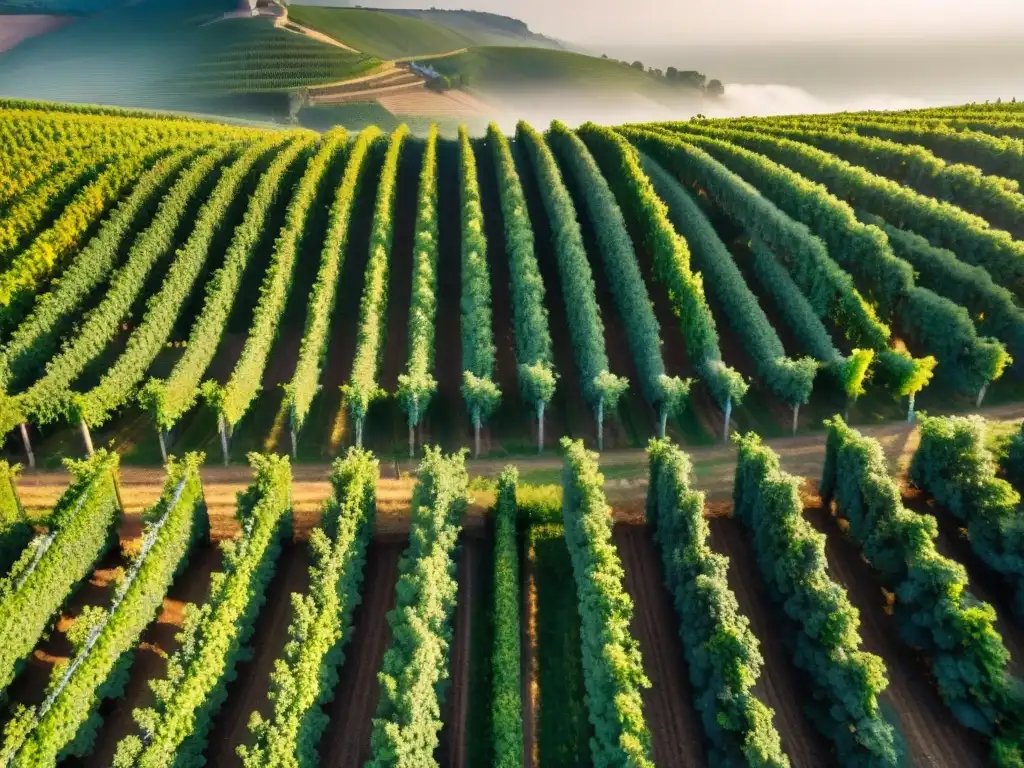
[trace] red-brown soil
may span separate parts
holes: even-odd
[[[322,764],[334,768],[358,768],[368,759],[373,718],[379,697],[378,672],[390,638],[387,614],[395,605],[399,558],[408,540],[404,536],[378,536],[371,542],[366,563],[362,600],[354,615],[354,634],[345,656],[333,702],[325,707],[330,723],[321,740],[319,748]]]
[[[285,545],[277,564],[277,570],[266,593],[266,602],[261,608],[249,645],[252,650],[252,660],[236,666],[236,678],[227,685],[228,697],[223,709],[215,716],[209,738],[206,754],[209,764],[219,766],[241,766],[241,761],[236,752],[237,745],[250,743],[248,725],[252,713],[258,711],[266,717],[271,712],[268,696],[270,688],[270,677],[276,659],[281,658],[288,636],[288,627],[292,617],[290,594],[294,592],[304,594],[309,586],[308,570],[311,562],[306,544],[290,543]]]
[[[749,618],[751,629],[758,640],[765,663],[754,693],[774,711],[774,723],[781,737],[783,749],[789,757],[793,768],[814,768],[828,764],[831,749],[802,714],[802,696],[797,672],[790,663],[790,656],[777,632],[779,617],[764,590],[750,543],[739,522],[727,517],[715,517],[710,520],[712,549],[730,558],[729,584],[736,595],[741,614]]]
[[[454,632],[449,654],[450,682],[442,708],[443,727],[439,737],[437,758],[439,765],[451,768],[463,768],[467,763],[466,740],[470,686],[469,682],[472,634],[472,611],[477,565],[480,560],[479,548],[487,544],[480,536],[467,535],[462,538],[457,574],[458,582],[457,604],[453,627]]]
[[[634,603],[634,615],[630,630],[640,645],[645,672],[652,686],[643,692],[644,714],[652,737],[653,755],[657,765],[671,768],[706,764],[700,720],[693,704],[693,694],[678,634],[679,620],[674,611],[670,597],[663,585],[659,556],[646,526],[632,525],[617,525],[614,530],[614,540],[625,572],[624,586]]]
[[[819,507],[809,507],[804,515],[818,531],[826,535],[826,551],[831,577],[847,591],[850,600],[861,616],[860,633],[864,641],[863,650],[876,654],[885,661],[889,684],[880,699],[898,721],[899,732],[905,740],[909,759],[912,765],[944,766],[985,766],[985,747],[978,735],[959,724],[938,695],[925,662],[902,643],[898,635],[895,619],[885,613],[885,597],[872,569],[862,557],[859,547],[841,532],[835,522]]]

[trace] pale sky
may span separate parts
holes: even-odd
[[[457,0],[446,3],[439,0],[355,0],[368,7],[421,7],[462,8],[494,12],[517,17],[527,22],[534,31],[583,44],[665,45],[678,43],[866,39],[920,39],[1024,36],[1024,0],[706,0],[699,3],[677,0]]]

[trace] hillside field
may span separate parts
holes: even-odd
[[[135,110],[8,100],[0,102],[0,588],[0,756],[11,766],[393,765],[399,752],[414,766],[680,765],[1018,767],[1024,759],[1022,505],[1024,485],[1024,109],[1019,104],[614,126],[519,123],[513,136],[397,124],[353,130],[270,129]],[[316,108],[328,124],[335,109],[374,120],[356,104]]]

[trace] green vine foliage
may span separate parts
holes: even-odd
[[[734,513],[746,529],[754,545],[754,554],[769,594],[789,618],[785,630],[795,666],[802,671],[813,701],[807,705],[813,711],[815,726],[835,744],[837,761],[843,766],[897,766],[901,764],[893,729],[883,715],[877,698],[888,684],[883,659],[860,649],[859,614],[849,600],[845,591],[829,577],[824,549],[826,540],[804,518],[799,479],[782,472],[777,455],[764,445],[756,434],[735,437],[739,450],[734,489]]]
[[[562,447],[565,454],[562,478],[565,537],[573,567],[579,606],[583,667],[589,717],[595,733],[590,743],[592,763],[599,768],[619,766],[653,766],[650,734],[644,718],[641,691],[651,686],[644,674],[640,648],[628,629],[634,612],[632,601],[622,586],[623,569],[612,540],[610,507],[606,503],[603,489],[604,479],[598,470],[597,455],[586,450],[582,442],[563,438]]]
[[[431,126],[424,152],[420,177],[413,251],[413,282],[408,324],[409,345],[406,372],[398,377],[398,399],[406,413],[410,430],[421,422],[437,386],[433,373],[435,354],[435,324],[437,308],[437,264],[439,253],[438,194],[438,173],[437,158],[438,130],[436,124]]]
[[[761,240],[781,258],[820,318],[833,321],[851,343],[873,349],[885,349],[891,332],[857,290],[851,277],[831,259],[822,241],[811,233],[806,226],[794,221],[746,182],[705,152],[670,132],[638,128],[620,129],[624,136],[675,174],[687,185],[703,191],[732,219],[741,225],[750,236]]]
[[[287,457],[249,454],[255,480],[238,498],[237,511],[242,530],[240,538],[223,544],[223,571],[212,575],[209,600],[200,607],[191,604],[186,607],[184,628],[180,634],[181,648],[169,659],[166,677],[150,682],[156,699],[153,706],[133,712],[141,733],[127,736],[119,742],[113,764],[115,768],[175,768],[205,765],[204,750],[213,718],[227,698],[227,682],[234,677],[236,665],[243,658],[282,547],[285,539],[291,535],[291,471]]]
[[[30,417],[42,424],[53,422],[65,414],[70,400],[70,387],[90,362],[103,352],[134,305],[156,263],[172,248],[175,234],[190,202],[206,179],[228,160],[233,150],[225,146],[199,157],[181,175],[164,197],[149,225],[135,240],[124,262],[113,274],[100,303],[87,314],[71,337],[65,341],[59,354],[47,363],[45,374],[22,393],[15,395],[5,393],[0,399],[0,432],[5,433]]]
[[[275,241],[270,263],[261,283],[258,301],[244,347],[227,383],[222,388],[218,385],[205,386],[201,391],[230,427],[235,426],[247,412],[260,391],[262,378],[271,350],[276,339],[291,287],[297,258],[303,239],[308,218],[324,177],[336,154],[345,148],[347,135],[342,128],[326,133],[318,144],[315,152],[309,160],[288,204],[284,224]]]
[[[504,223],[505,247],[509,260],[511,299],[520,389],[527,402],[533,404],[541,419],[544,408],[554,395],[557,378],[554,369],[548,310],[545,305],[545,288],[536,257],[533,227],[530,221],[525,195],[520,181],[509,142],[496,123],[488,126],[487,141],[491,148],[498,179],[499,194]]]
[[[762,153],[808,178],[825,185],[836,195],[895,224],[915,231],[937,245],[951,250],[970,263],[985,267],[995,279],[1021,297],[1024,293],[1024,243],[1015,240],[1006,232],[992,229],[986,221],[955,206],[917,193],[907,187],[879,176],[828,153],[803,143],[755,132],[737,132],[730,140]],[[914,131],[911,143],[920,144],[923,137],[937,132]],[[978,166],[979,158],[973,157],[970,164]]]
[[[493,339],[491,292],[487,247],[475,157],[466,126],[461,126],[459,133],[461,217],[461,324],[463,383],[462,392],[476,427],[497,407],[500,400],[500,392],[494,380],[496,348]]]
[[[766,132],[812,145],[881,176],[909,187],[926,196],[943,200],[987,220],[997,227],[1008,231],[1018,237],[1024,234],[1024,194],[1007,188],[1005,179],[985,174],[972,164],[947,163],[925,147],[915,144],[903,144],[892,140],[846,132],[830,131],[811,123],[770,123],[760,127]],[[758,129],[757,123],[741,123],[740,127]]]
[[[704,495],[691,489],[691,460],[669,440],[651,441],[648,447],[650,475],[646,505],[646,518],[661,553],[666,587],[673,596],[696,705],[710,747],[709,764],[720,766],[742,765],[762,767],[787,768],[790,764],[781,747],[781,739],[772,721],[773,711],[752,693],[764,664],[759,645],[728,583],[729,559],[712,551],[707,542],[711,531],[704,517]]]
[[[410,543],[400,561],[396,609],[389,614],[391,641],[378,675],[381,691],[371,736],[371,756],[366,768],[426,768],[439,765],[434,758],[441,726],[440,707],[444,695],[452,630],[451,624],[457,594],[455,550],[463,517],[468,505],[468,475],[463,454],[444,457],[438,448],[427,448],[413,493]]]
[[[370,154],[381,137],[379,129],[372,127],[361,132],[349,150],[344,174],[329,213],[329,224],[323,245],[318,273],[309,297],[304,331],[295,372],[291,380],[285,387],[287,405],[290,409],[292,427],[297,432],[302,429],[314,398],[320,387],[319,383],[322,366],[326,356],[337,288],[346,252],[351,215],[362,187]]]
[[[242,221],[234,232],[222,265],[209,280],[202,309],[190,331],[185,350],[166,380],[150,379],[139,393],[139,401],[151,413],[159,430],[170,430],[184,414],[194,407],[201,394],[201,381],[214,357],[236,299],[243,275],[262,238],[264,227],[272,206],[283,192],[288,171],[302,154],[309,153],[316,140],[310,135],[302,134],[279,149],[259,181],[251,197]]]
[[[1018,764],[997,757],[1008,750],[1016,752],[1018,761],[1024,758],[1019,748],[1024,731],[1021,697],[1008,673],[1009,654],[995,626],[996,614],[992,607],[977,600],[968,590],[966,569],[936,552],[937,523],[933,517],[910,512],[903,506],[898,483],[890,476],[881,444],[854,431],[838,417],[826,422],[829,429],[821,492],[825,507],[834,501],[837,512],[849,521],[849,531],[886,585],[896,593],[894,608],[902,639],[912,648],[921,650],[929,662],[941,697],[961,723],[993,738],[994,764],[1006,766]]]
[[[555,120],[548,135],[548,141],[563,168],[575,180],[597,239],[598,248],[619,318],[625,330],[631,353],[638,372],[642,392],[663,423],[668,416],[680,414],[685,408],[691,382],[667,376],[661,349],[661,331],[639,267],[623,214],[609,185],[587,145],[563,123]]]
[[[1004,287],[996,283],[984,268],[966,263],[951,251],[935,247],[918,234],[892,226],[880,218],[870,214],[858,212],[859,218],[874,223],[885,231],[895,253],[914,266],[919,285],[943,296],[968,310],[978,332],[994,336],[1005,343],[1014,360],[1015,372],[1019,374],[1024,370],[1024,311],[1018,306],[1012,293]]]
[[[116,526],[120,511],[115,488],[118,456],[101,449],[85,461],[64,460],[72,478],[71,484],[58,501],[48,521],[49,533],[36,536],[0,582],[0,692],[4,691],[14,679],[25,659],[35,647],[55,613],[92,569],[97,560],[117,541]]]
[[[693,258],[734,331],[743,342],[745,349],[754,361],[759,375],[782,400],[791,405],[808,402],[819,365],[813,357],[794,359],[786,357],[782,343],[734,260],[703,211],[689,193],[662,167],[645,156],[642,163],[657,192],[667,206],[669,216],[690,245]],[[805,321],[820,326],[820,321],[812,313]]]
[[[525,122],[519,122],[515,140],[524,147],[537,176],[545,210],[553,231],[552,235],[575,360],[580,376],[586,400],[597,413],[606,406],[611,407],[609,396],[621,396],[624,380],[610,374],[604,339],[604,328],[596,297],[596,287],[583,243],[582,235],[571,196],[566,188],[554,157],[543,136]]]
[[[16,483],[21,467],[17,464],[13,465],[0,459],[0,574],[6,574],[10,568],[19,558],[22,552],[33,536],[33,529],[26,516],[18,495]]]
[[[522,768],[524,741],[521,694],[520,631],[520,591],[517,529],[519,514],[517,495],[519,474],[515,467],[510,466],[505,468],[499,478],[495,516],[494,601],[494,639],[491,655],[492,703],[493,765],[497,768]]]
[[[180,150],[157,162],[150,171],[142,175],[132,191],[102,225],[99,231],[75,257],[48,291],[39,295],[29,314],[11,333],[9,339],[0,351],[0,382],[9,391],[21,385],[31,372],[41,369],[57,349],[61,330],[69,318],[77,312],[90,294],[111,272],[133,224],[142,211],[154,204],[162,188],[180,175],[182,168],[211,150],[203,146],[198,152]]]
[[[850,206],[832,195],[828,189],[757,153],[731,143],[744,135],[740,132],[684,123],[675,130],[684,131],[686,140],[703,148],[726,166],[752,183],[784,212],[807,225],[826,244],[830,256],[854,277],[861,288],[889,318],[893,318],[910,342],[933,353],[939,362],[939,376],[965,394],[972,395],[1001,375],[1008,361],[1007,353],[995,339],[980,338],[968,313],[948,299],[915,285],[913,266],[895,255],[884,232],[872,223],[862,224]]]
[[[402,124],[392,133],[381,172],[369,245],[369,257],[365,273],[363,294],[361,298],[356,350],[350,381],[340,389],[350,413],[356,424],[356,445],[362,446],[362,426],[370,405],[387,394],[379,385],[378,378],[387,327],[388,283],[389,265],[394,232],[395,199],[397,195],[398,172],[402,149],[409,134],[408,126]]]
[[[68,634],[74,648],[73,658],[54,667],[49,694],[40,706],[18,707],[5,734],[0,760],[18,768],[54,766],[66,756],[83,757],[91,752],[102,720],[98,707],[103,700],[122,697],[128,681],[133,652],[144,630],[159,612],[172,581],[184,568],[193,545],[207,534],[208,520],[199,473],[203,454],[189,454],[183,460],[170,462],[164,491],[158,503],[145,512],[141,550],[134,556],[109,608],[93,607],[78,617]]]
[[[717,403],[724,408],[727,402],[739,404],[747,390],[747,384],[737,372],[725,366],[722,360],[716,323],[705,296],[702,275],[691,270],[690,234],[684,231],[685,224],[674,217],[646,161],[630,143],[612,130],[587,123],[578,132],[600,167],[630,225],[651,253],[654,264],[653,276],[666,289],[674,313],[680,321],[688,352]],[[708,265],[698,264],[703,271]]]
[[[100,426],[110,419],[114,412],[131,399],[150,366],[165,344],[207,261],[211,244],[234,198],[257,162],[280,145],[281,138],[274,137],[264,141],[252,143],[231,165],[224,168],[213,191],[200,209],[187,240],[174,256],[158,292],[149,298],[142,319],[133,329],[121,354],[103,375],[96,386],[84,393],[72,393],[72,406],[75,416],[91,427]]]
[[[997,477],[998,467],[994,456],[986,446],[986,425],[981,417],[922,418],[920,445],[911,463],[909,476],[912,483],[929,494],[959,520],[966,523],[972,550],[991,568],[1002,575],[1013,592],[1015,614],[1024,617],[1024,516],[1020,512],[1021,496],[1007,481]]]
[[[244,768],[313,768],[319,764],[317,745],[329,722],[322,708],[332,700],[339,679],[338,670],[345,661],[345,648],[352,636],[353,611],[359,605],[368,543],[374,530],[379,462],[369,453],[352,447],[344,459],[336,460],[331,477],[332,495],[323,505],[321,525],[312,531],[309,544],[313,559],[308,594],[292,593],[292,618],[283,657],[276,662],[270,685],[271,712],[267,718],[255,711],[250,719],[251,745],[238,748]]]

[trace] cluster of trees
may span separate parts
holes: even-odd
[[[371,755],[366,768],[384,768],[388,766],[432,766],[441,726],[440,705],[444,695],[452,630],[451,625],[457,594],[455,550],[463,516],[468,505],[468,475],[462,453],[445,458],[437,448],[428,448],[418,471],[418,481],[413,493],[410,543],[400,560],[397,606],[389,615],[391,643],[385,654],[378,677],[381,684],[380,697],[372,728]]]
[[[734,489],[734,514],[747,530],[754,547],[755,558],[768,593],[789,619],[783,629],[796,667],[802,670],[814,703],[807,706],[818,729],[834,743],[840,766],[896,766],[902,764],[893,729],[884,717],[878,698],[888,683],[883,659],[860,649],[859,614],[849,600],[845,591],[828,576],[825,554],[825,539],[804,518],[799,479],[783,472],[777,456],[753,433],[736,438],[739,450]]]
[[[20,556],[25,547],[33,537],[33,529],[28,520],[17,493],[16,480],[21,465],[12,465],[0,459],[0,573],[6,574],[8,570]]]
[[[253,319],[244,347],[227,383],[223,387],[213,384],[203,386],[203,395],[217,411],[222,451],[227,462],[229,433],[246,413],[260,390],[262,378],[270,353],[277,336],[294,275],[295,265],[310,214],[322,181],[335,156],[346,145],[347,135],[342,129],[325,134],[310,157],[289,201],[283,226],[275,241],[269,265],[262,281]]]
[[[644,160],[634,147],[614,131],[588,123],[579,129],[579,134],[598,162],[633,232],[652,254],[654,277],[667,292],[675,314],[680,321],[689,356],[699,370],[705,385],[725,412],[725,429],[727,433],[731,406],[740,403],[748,386],[739,373],[725,366],[722,360],[716,323],[705,297],[701,277],[691,270],[690,253],[686,238],[681,237],[673,225],[669,210],[648,174]]]
[[[131,331],[124,350],[102,376],[98,384],[86,392],[72,394],[70,407],[72,419],[80,420],[88,451],[93,452],[89,428],[101,425],[134,395],[151,364],[164,346],[206,263],[211,244],[239,190],[257,162],[280,144],[280,137],[248,145],[233,163],[224,168],[211,194],[200,209],[184,243],[177,251],[165,274],[159,290],[149,298],[142,319]],[[161,431],[160,439],[164,460],[168,456]]]
[[[644,71],[651,76],[682,87],[702,92],[710,96],[718,97],[724,95],[725,91],[724,87],[720,80],[714,79],[708,80],[706,75],[697,71],[687,70],[680,70],[673,66],[669,66],[664,70],[652,67],[645,67],[642,61],[636,60],[631,62],[619,61],[619,63],[640,71]],[[602,55],[603,59],[608,59],[608,55]]]
[[[287,457],[253,454],[248,457],[254,472],[253,484],[238,497],[237,515],[241,523],[242,536],[223,546],[223,571],[212,576],[209,600],[201,606],[187,605],[180,649],[169,659],[166,677],[150,682],[156,698],[153,706],[133,711],[141,733],[127,736],[119,742],[113,765],[117,768],[169,768],[174,765],[195,764],[205,747],[212,719],[227,698],[226,686],[239,660],[248,652],[247,646],[285,539],[291,535],[291,471]]]
[[[141,544],[131,557],[131,564],[120,579],[110,608],[86,608],[67,633],[73,647],[72,657],[54,666],[46,699],[38,707],[18,705],[6,727],[0,757],[5,765],[32,768],[55,765],[67,755],[83,756],[91,752],[102,720],[97,710],[103,699],[120,697],[128,680],[128,669],[134,657],[132,652],[146,626],[154,619],[174,578],[185,565],[193,544],[207,533],[208,521],[199,471],[203,456],[191,453],[182,460],[169,464],[164,492],[157,504],[146,512]]]
[[[495,518],[494,596],[493,615],[494,638],[491,659],[491,726],[493,745],[493,765],[497,768],[522,768],[524,741],[521,697],[519,564],[517,531],[519,512],[517,497],[519,471],[514,467],[507,467],[498,478]]]
[[[709,764],[788,768],[790,763],[781,746],[781,739],[772,721],[773,711],[752,693],[764,664],[759,645],[728,583],[729,559],[713,552],[707,543],[710,531],[704,516],[704,495],[690,487],[691,465],[689,458],[668,440],[651,441],[648,448],[650,475],[646,505],[646,519],[661,553],[665,584],[674,600],[696,706],[710,745]]]
[[[387,317],[389,264],[394,233],[395,201],[397,196],[398,174],[402,150],[409,133],[408,127],[403,123],[391,135],[380,176],[369,245],[369,256],[365,272],[355,355],[350,381],[341,388],[346,405],[355,424],[355,440],[357,448],[362,446],[364,422],[370,405],[386,394],[378,383],[379,372],[387,330]]]
[[[255,711],[249,722],[251,745],[238,748],[245,768],[265,768],[269,766],[292,766],[296,768],[313,768],[319,764],[316,746],[329,721],[322,708],[332,699],[346,645],[351,638],[353,613],[360,600],[367,545],[373,534],[376,509],[376,488],[379,478],[379,463],[371,454],[352,447],[345,458],[336,461],[331,475],[332,495],[323,505],[321,524],[311,532],[309,544],[313,559],[308,594],[291,594],[293,616],[288,631],[289,640],[271,675],[270,691],[271,711],[267,718]]]
[[[597,455],[586,450],[582,442],[563,438],[561,443],[565,454],[562,478],[565,535],[575,579],[581,625],[582,662],[590,721],[595,731],[590,743],[593,765],[603,768],[618,766],[653,767],[650,734],[644,718],[641,691],[651,685],[644,674],[640,648],[629,629],[634,605],[622,585],[623,571],[612,537],[611,511],[606,502],[603,489],[604,479],[598,470]]]
[[[1007,481],[997,477],[998,467],[995,457],[986,446],[986,425],[980,416],[965,417],[927,418],[922,420],[920,445],[911,463],[909,476],[912,483],[928,493],[958,519],[966,523],[971,547],[988,566],[1003,576],[1012,590],[1015,613],[1024,617],[1024,525],[1024,518],[1019,511],[1021,496]]]
[[[336,192],[329,212],[328,227],[322,248],[319,268],[308,301],[305,326],[295,371],[291,380],[285,388],[290,417],[293,457],[297,451],[297,433],[302,429],[314,398],[320,388],[319,384],[323,363],[326,356],[338,284],[346,252],[351,215],[363,185],[369,158],[382,133],[377,128],[371,127],[361,132],[348,150],[343,178]]]
[[[509,142],[496,123],[490,123],[487,135],[496,171],[505,233],[505,248],[509,259],[510,285],[519,387],[524,400],[535,410],[538,424],[538,451],[544,450],[544,417],[546,406],[554,395],[557,378],[554,368],[548,311],[545,305],[545,288],[535,253],[534,234],[525,197]]]
[[[1020,702],[1008,673],[1009,653],[995,627],[996,614],[992,607],[979,601],[968,591],[967,574],[961,565],[940,555],[934,546],[938,528],[934,518],[909,511],[903,506],[898,484],[890,475],[881,444],[861,435],[837,417],[827,423],[829,432],[821,488],[822,501],[827,508],[834,500],[838,513],[848,519],[848,530],[885,583],[897,595],[893,608],[902,639],[912,648],[921,650],[928,660],[942,699],[961,723],[992,737],[993,764],[1000,766],[1020,766],[1024,757],[1020,747],[1024,734]]]
[[[636,366],[643,394],[658,416],[658,432],[663,438],[669,416],[681,414],[686,406],[692,381],[668,376],[661,351],[661,330],[655,315],[622,212],[608,183],[587,147],[580,138],[563,123],[555,120],[548,135],[548,141],[566,173],[573,179],[596,237],[605,275]]]
[[[732,143],[738,132],[723,129],[698,127],[685,132],[686,140],[703,148],[727,167],[753,184],[782,211],[804,224],[825,243],[830,257],[852,276],[860,289],[888,322],[894,318],[910,343],[935,354],[939,364],[940,377],[966,395],[975,395],[1001,376],[1009,358],[1005,349],[996,339],[979,337],[969,314],[961,307],[929,290],[915,285],[913,266],[895,255],[884,232],[873,224],[862,223],[848,204],[830,194],[825,187],[809,181],[793,171],[754,152]]]
[[[484,420],[497,408],[502,394],[494,380],[496,348],[493,338],[490,277],[487,253],[487,242],[484,232],[484,219],[477,176],[476,160],[466,126],[459,128],[461,227],[461,330],[463,381],[462,391],[474,428],[474,456],[480,454],[480,433]]]
[[[272,207],[283,191],[285,177],[300,156],[310,152],[315,140],[310,136],[299,136],[281,147],[261,177],[250,199],[241,223],[235,230],[221,266],[212,276],[207,284],[204,303],[191,330],[183,353],[166,379],[150,379],[140,391],[139,400],[151,414],[159,431],[167,433],[187,411],[195,405],[200,395],[202,378],[213,359],[233,308],[244,273],[260,242]]]
[[[1024,489],[1024,424],[1021,429],[1010,437],[1005,448],[1005,452],[998,463],[1003,474],[1015,489]]]
[[[132,191],[105,220],[98,232],[74,258],[62,273],[58,282],[37,298],[29,314],[12,332],[0,353],[0,382],[7,391],[20,386],[27,374],[42,367],[52,356],[59,341],[59,332],[80,307],[90,292],[106,278],[114,267],[137,216],[153,207],[164,187],[180,173],[183,165],[191,162],[208,150],[204,147],[196,151],[181,150],[169,155],[140,177]]]
[[[115,484],[118,459],[116,454],[98,451],[92,458],[82,461],[64,460],[72,476],[71,484],[61,497],[48,520],[48,531],[32,540],[0,582],[0,692],[4,691],[14,679],[25,659],[33,650],[56,612],[65,602],[82,579],[90,573],[94,564],[117,540],[116,525],[120,511]]]
[[[433,373],[435,354],[435,324],[437,308],[437,264],[439,253],[438,192],[438,170],[437,159],[438,129],[435,123],[430,129],[425,146],[419,183],[416,223],[413,244],[413,268],[411,298],[408,322],[408,354],[406,370],[398,379],[398,397],[408,421],[410,459],[415,453],[415,429],[421,422],[437,386]]]
[[[129,314],[154,267],[173,247],[175,235],[191,201],[206,180],[234,150],[225,147],[215,149],[195,161],[178,179],[164,197],[156,214],[143,232],[135,240],[126,258],[112,276],[101,301],[91,310],[69,339],[64,342],[58,354],[47,362],[45,374],[20,394],[0,396],[0,430],[6,432],[31,417],[41,423],[50,423],[64,416],[70,401],[71,386],[91,361],[101,354]]]
[[[533,166],[553,234],[553,241],[574,355],[583,389],[583,397],[595,412],[599,447],[603,445],[603,426],[605,409],[613,409],[628,387],[628,380],[611,373],[605,345],[604,327],[596,297],[596,287],[584,245],[579,223],[571,196],[563,180],[556,161],[543,136],[524,121],[517,125],[516,142],[523,147]]]

